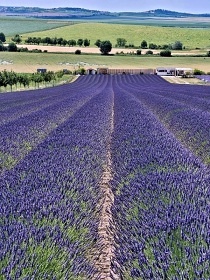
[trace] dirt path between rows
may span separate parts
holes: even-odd
[[[111,209],[114,203],[114,195],[111,189],[110,182],[112,179],[112,168],[111,145],[111,136],[114,129],[114,92],[112,95],[112,108],[110,124],[111,126],[110,136],[108,141],[107,150],[107,161],[102,177],[100,187],[103,194],[103,197],[100,204],[101,207],[100,218],[98,229],[99,240],[97,245],[98,251],[96,252],[97,260],[95,265],[98,271],[98,274],[95,279],[99,280],[117,280],[121,278],[113,272],[112,267],[112,262],[114,262],[115,250],[115,242],[114,238],[115,234],[115,230],[112,213]]]

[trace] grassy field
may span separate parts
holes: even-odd
[[[115,20],[111,20],[107,21],[110,23],[125,24],[145,25],[151,26],[168,27],[172,27],[191,28],[209,28],[210,24],[210,18],[201,18],[203,17],[195,18],[196,17],[190,18],[145,18],[123,17],[123,18]]]
[[[210,72],[210,58],[204,57],[175,57],[167,58],[156,56],[129,56],[106,56],[90,54],[86,54],[79,55],[63,53],[42,53],[38,54],[34,53],[16,53],[2,52],[0,55],[0,71],[5,69],[9,71],[12,70],[16,72],[32,73],[36,72],[37,68],[47,68],[47,70],[57,71],[63,69],[76,70],[80,67],[89,68],[107,67],[112,68],[155,68],[159,66],[187,67],[193,68],[193,69],[197,68],[206,72]]]
[[[145,17],[141,18],[132,16],[132,17],[127,16],[123,16],[121,17],[116,18],[96,19],[92,19],[88,21],[91,22],[95,22],[108,23],[115,24],[144,25],[153,26],[166,27],[170,27],[191,28],[209,28],[210,24],[210,18],[206,17],[193,17],[181,18],[177,18],[169,17],[171,18],[155,17]],[[80,20],[73,20],[76,22],[81,22],[81,18]]]
[[[92,47],[97,39],[106,40],[110,40],[114,47],[117,38],[121,37],[126,39],[128,44],[133,44],[138,47],[144,39],[149,43],[161,44],[168,44],[173,43],[180,40],[187,49],[206,48],[204,49],[210,48],[210,29],[189,28],[167,27],[147,26],[137,25],[113,24],[99,23],[79,23],[74,25],[70,25],[53,29],[39,32],[27,33],[22,34],[23,41],[24,40],[29,37],[62,37],[67,40],[72,39],[87,38],[89,39]]]

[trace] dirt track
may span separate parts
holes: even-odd
[[[52,52],[69,53],[73,53],[77,50],[81,50],[82,53],[85,53],[100,54],[100,49],[96,47],[71,47],[57,46],[29,45],[18,45],[17,44],[18,48],[25,47],[23,48],[27,47],[29,49],[27,50],[39,49],[43,51],[47,50],[47,52]],[[193,50],[191,51],[172,51],[172,55],[189,55],[206,54],[206,52],[204,49],[203,53],[199,50]],[[134,52],[135,53],[137,49],[123,48],[112,48],[111,52],[109,53],[114,54],[122,52],[126,53],[130,53]],[[154,54],[156,54],[160,52],[160,50],[152,50]],[[141,50],[142,52],[142,54],[144,54],[149,50],[147,49],[143,50]]]
[[[41,51],[47,50],[47,52],[58,52],[69,53],[73,53],[77,50],[81,50],[82,53],[92,53],[100,54],[100,49],[95,47],[72,47],[56,46],[30,45],[17,45],[19,49],[20,48],[22,47],[26,48],[27,46],[28,50],[38,49],[43,50]],[[121,53],[119,52],[123,51],[125,53],[136,52],[136,49],[130,49],[116,48],[112,48],[111,54],[115,54],[117,52]]]

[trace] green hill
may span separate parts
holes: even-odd
[[[181,41],[185,47],[190,49],[201,48],[210,48],[210,33],[208,29],[183,28],[150,26],[134,25],[115,24],[91,23],[80,23],[76,24],[53,29],[40,32],[38,32],[23,34],[22,35],[23,40],[29,37],[42,37],[40,38],[49,37],[61,37],[67,40],[73,39],[76,40],[80,38],[84,39],[87,38],[90,40],[91,46],[94,46],[94,44],[97,39],[104,40],[110,40],[114,46],[116,43],[117,38],[124,38],[127,40],[127,44],[133,44],[136,46],[140,46],[142,40],[146,40],[148,43],[152,43],[160,45],[173,43],[176,41]]]

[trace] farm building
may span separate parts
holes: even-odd
[[[90,68],[86,70],[86,73],[89,75],[93,75],[97,74],[97,70],[95,69]]]
[[[97,71],[98,74],[108,74],[112,75],[119,74],[154,74],[155,72],[155,70],[153,69],[119,69],[103,68],[98,68]]]
[[[104,75],[108,74],[108,68],[98,68],[97,70],[97,74],[104,74]]]
[[[47,71],[47,69],[45,68],[38,68],[37,71],[37,73],[46,73]]]
[[[159,67],[157,68],[156,69],[156,74],[162,76],[178,76],[189,75],[193,75],[193,70],[190,68],[184,68],[168,67]]]
[[[178,76],[191,75],[189,76],[193,75],[193,69],[189,68],[175,68],[175,76]]]

